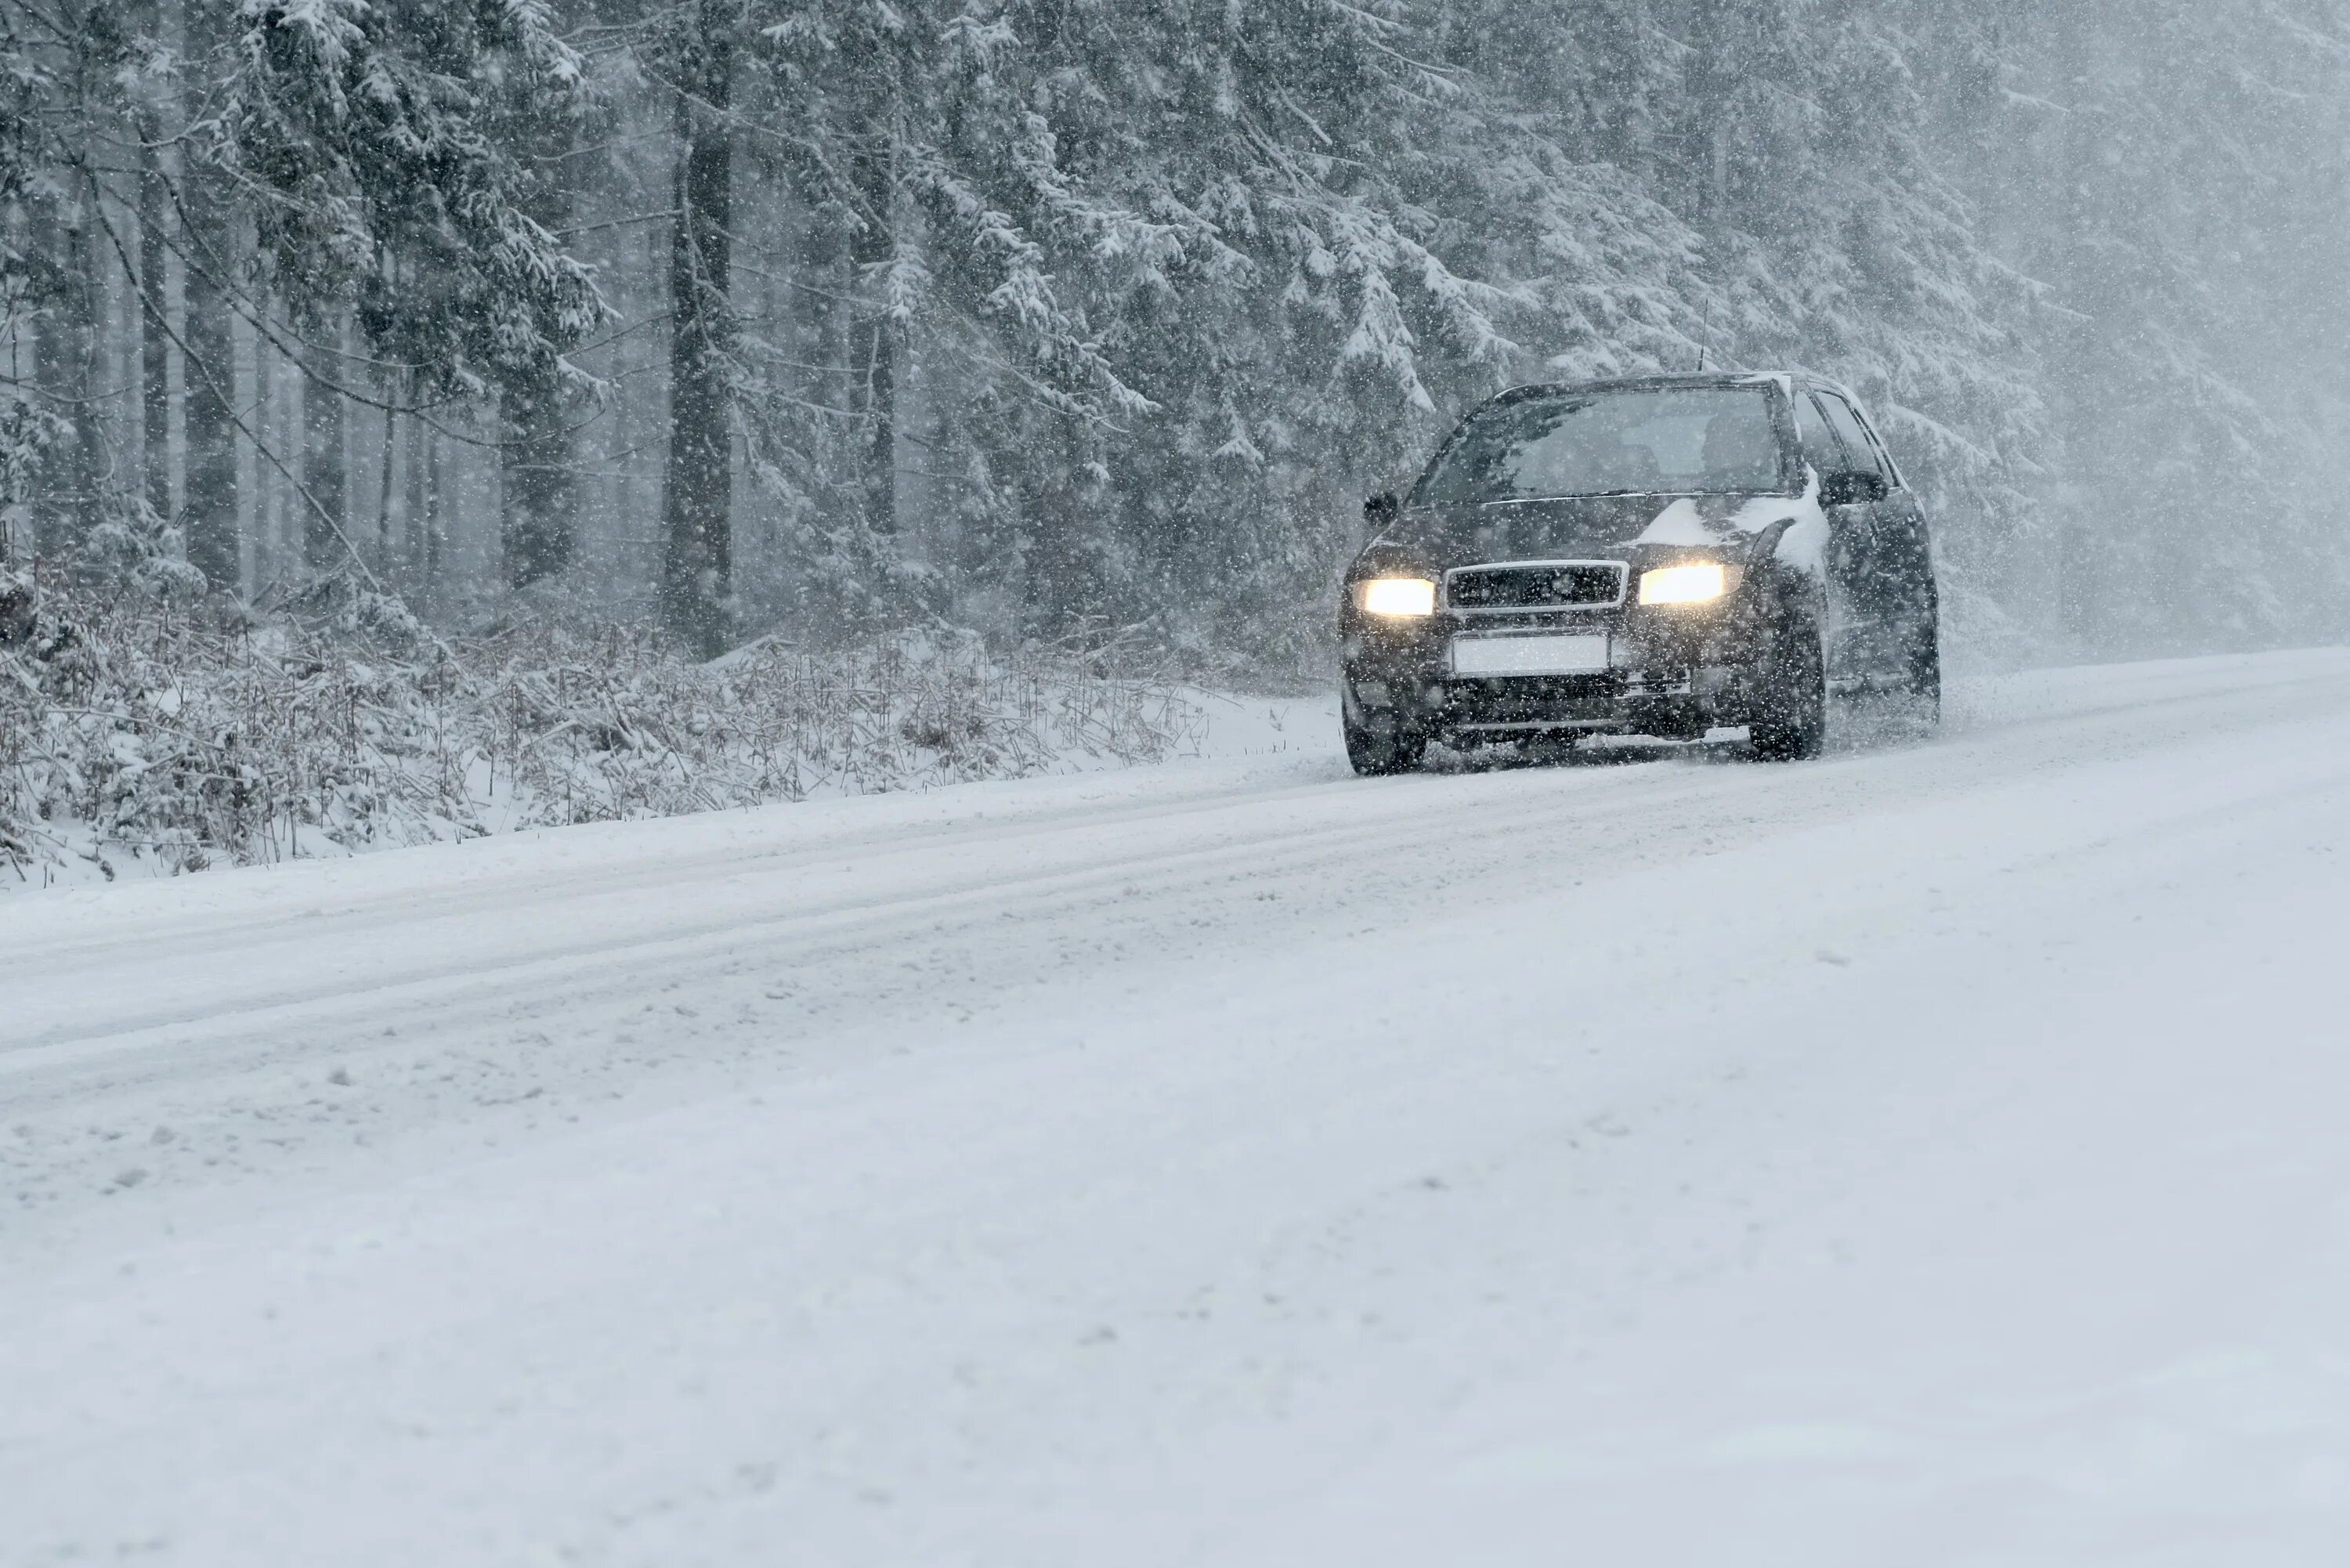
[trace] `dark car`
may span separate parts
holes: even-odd
[[[1407,498],[1375,496],[1365,508],[1375,536],[1347,571],[1341,608],[1346,743],[1357,772],[1381,774],[1417,768],[1428,746],[1612,732],[1693,740],[1718,727],[1746,727],[1755,756],[1776,760],[1810,758],[1822,750],[1831,694],[1901,693],[1929,720],[1939,712],[1938,597],[1925,514],[1859,405],[1844,388],[1800,375],[1737,373],[1665,376],[1512,389],[1471,412],[1442,444]]]

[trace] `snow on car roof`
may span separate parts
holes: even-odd
[[[1791,372],[1739,370],[1663,372],[1571,381],[1531,383],[1511,388],[1496,395],[1490,402],[1514,401],[1535,397],[1607,391],[1744,387],[1775,385],[1791,393],[1797,375]]]

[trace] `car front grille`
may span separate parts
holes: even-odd
[[[1514,611],[1616,606],[1623,601],[1629,566],[1624,562],[1534,562],[1458,568],[1446,574],[1446,599],[1450,608],[1464,611]]]

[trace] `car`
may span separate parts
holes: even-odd
[[[1375,494],[1364,507],[1372,537],[1345,574],[1339,613],[1345,743],[1357,773],[1386,775],[1419,768],[1429,748],[1618,732],[1686,741],[1743,726],[1755,758],[1790,762],[1818,756],[1827,734],[1830,699],[1888,692],[1931,723],[1940,712],[1939,599],[1927,516],[1860,402],[1843,386],[1804,374],[1733,372],[1665,375],[1514,388],[1471,410],[1437,450],[1408,495]]]

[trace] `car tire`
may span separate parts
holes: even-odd
[[[1941,715],[1941,670],[1938,628],[1930,619],[1921,630],[1911,652],[1908,693],[1916,718],[1929,728],[1939,725]]]
[[[1825,747],[1828,725],[1827,697],[1824,649],[1818,628],[1806,622],[1783,627],[1774,638],[1758,710],[1750,722],[1751,750],[1757,760],[1773,762],[1804,761],[1819,757]]]
[[[1346,745],[1349,762],[1357,774],[1368,778],[1416,772],[1421,765],[1429,742],[1426,733],[1398,728],[1378,729],[1347,721],[1344,725]]]

